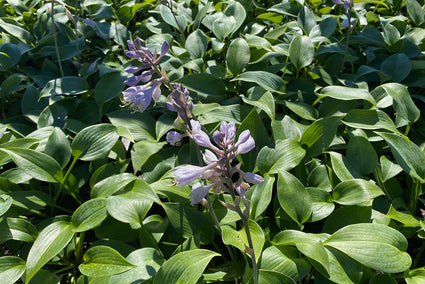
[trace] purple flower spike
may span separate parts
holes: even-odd
[[[139,110],[137,111],[143,112],[149,105],[152,99],[152,97],[153,87],[149,88],[149,84],[145,84],[147,85],[140,86],[136,86],[128,88],[122,92],[123,94],[123,102],[127,105],[132,105],[133,108]]]
[[[220,127],[220,132],[224,133],[224,137],[223,141],[225,144],[232,143],[234,139],[236,132],[235,122],[230,122],[228,123],[224,121],[223,121]]]
[[[259,175],[253,173],[247,172],[245,173],[244,174],[244,180],[248,182],[249,183],[254,184],[258,184],[263,182],[264,180],[264,178]]]

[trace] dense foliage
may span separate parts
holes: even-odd
[[[422,197],[425,180],[425,90],[425,16],[423,0],[350,0],[217,1],[195,0],[164,1],[72,0],[68,1],[2,0],[0,8],[0,106],[0,283],[217,283],[424,283],[425,201]],[[129,72],[143,71],[136,81]],[[180,106],[186,107],[185,113],[175,109]],[[142,61],[151,56],[155,63]],[[214,168],[214,175],[204,173]]]

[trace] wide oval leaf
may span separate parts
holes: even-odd
[[[307,149],[306,155],[309,157],[314,157],[320,154],[328,148],[334,139],[336,134],[336,131],[340,121],[338,117],[326,117],[317,120],[306,129],[302,135],[300,143],[303,147]]]
[[[11,240],[27,242],[34,242],[38,234],[38,231],[36,227],[28,221],[24,219],[20,218],[13,218],[9,217],[4,219],[0,222],[0,245],[8,240]]]
[[[61,183],[63,180],[63,173],[61,167],[56,160],[49,156],[41,152],[36,151],[31,149],[15,148],[10,148],[6,149],[0,149],[2,151],[7,152],[19,168],[32,177],[39,180],[49,182],[57,183],[57,182]]]
[[[186,40],[185,44],[185,48],[189,53],[192,59],[201,58],[203,57],[207,49],[208,45],[206,36],[201,30],[197,29],[189,35]]]
[[[81,232],[89,230],[94,228],[101,224],[103,220],[107,217],[107,211],[106,207],[107,203],[105,198],[96,198],[87,201],[80,205],[74,212],[71,219],[71,224],[72,222],[74,232]]]
[[[25,279],[25,283],[28,283],[38,270],[61,251],[67,245],[74,235],[73,226],[68,222],[63,221],[59,221],[49,225],[41,231],[30,250],[27,259]]]
[[[73,155],[75,159],[80,159],[86,161],[92,161],[102,157],[106,156],[118,140],[119,136],[114,125],[108,124],[99,124],[87,127],[80,131],[75,137],[71,145]]]
[[[243,73],[242,73],[232,80],[236,80],[255,83],[257,84],[266,90],[273,92],[278,92],[278,93],[282,92],[283,88],[285,84],[284,80],[279,76],[269,72],[263,71],[247,71]]]
[[[89,85],[87,81],[80,77],[74,76],[67,76],[60,78],[54,79],[49,81],[40,93],[40,98],[44,97],[48,97],[60,95],[75,95],[84,93],[88,91]]]
[[[419,180],[423,183],[425,183],[425,153],[421,149],[421,148],[407,138],[407,137],[391,133],[377,132],[389,145],[394,156],[398,164],[411,176]]]
[[[309,194],[302,183],[294,176],[287,172],[283,171],[278,171],[277,193],[279,202],[281,206],[288,215],[295,221],[300,224],[301,224],[307,221],[312,213],[312,203],[311,198]]]
[[[125,272],[118,274],[112,276],[108,284],[136,283],[140,283],[145,280],[152,278],[160,268],[164,261],[162,254],[158,250],[148,247],[136,250],[129,254],[126,258],[129,262],[137,266]]]
[[[304,157],[306,151],[300,146],[299,142],[293,139],[277,140],[275,148],[263,147],[258,154],[256,162],[258,168],[261,173],[277,173],[279,169],[285,171],[292,169],[300,163]]]
[[[0,278],[3,283],[14,283],[24,274],[25,270],[25,261],[18,257],[14,256],[2,256],[4,257],[0,257]]]
[[[175,255],[165,262],[161,267],[155,276],[152,284],[175,283],[180,283],[195,284],[201,276],[206,267],[212,258],[220,254],[207,250],[203,249],[196,249],[194,250],[184,251]]]
[[[405,251],[407,248],[407,241],[403,234],[393,228],[380,224],[367,223],[363,224],[357,224],[349,225],[339,230],[324,242],[325,246],[329,246],[337,249],[364,265],[377,270],[388,273],[398,273],[407,270],[410,266],[412,261],[409,255]]]
[[[298,70],[309,65],[313,62],[315,53],[315,48],[313,44],[309,38],[305,36],[295,36],[291,42],[289,48],[289,56],[291,61]]]
[[[136,266],[125,259],[125,258],[114,249],[110,247],[106,246],[96,246],[86,251],[83,257],[84,263],[79,266],[79,269],[82,274],[87,276],[94,277],[109,276],[127,271],[135,267]]]
[[[341,86],[327,86],[321,90],[320,95],[321,96],[325,97],[329,97],[340,100],[358,100],[360,99],[365,100],[373,104],[373,105],[377,105],[374,99],[368,90],[359,88],[352,88]]]
[[[0,216],[7,212],[10,207],[11,207],[13,200],[14,199],[7,195],[1,195],[0,198]]]
[[[371,182],[365,180],[359,179],[350,179],[352,180],[347,180],[340,183],[336,186],[332,193],[332,197],[334,201],[340,204],[347,205],[361,205],[361,203],[372,200],[376,197],[384,194],[384,192],[376,185]]]
[[[228,68],[234,76],[239,75],[249,62],[250,58],[250,50],[248,44],[245,40],[241,38],[237,38],[231,42],[227,51],[226,58],[226,63]]]

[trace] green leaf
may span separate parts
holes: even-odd
[[[275,180],[274,176],[268,175],[264,177],[264,181],[261,183],[253,186],[250,191],[248,191],[247,195],[250,194],[249,198],[251,203],[250,202],[251,208],[250,217],[255,220],[266,210],[270,203],[272,198],[273,185]]]
[[[307,148],[306,155],[309,157],[314,157],[319,155],[323,153],[323,151],[327,150],[336,135],[336,131],[340,121],[338,117],[326,117],[317,120],[306,129],[302,135],[300,143],[303,148]]]
[[[188,89],[196,92],[203,98],[203,102],[205,103],[217,101],[221,101],[224,97],[226,93],[225,85],[222,79],[213,75],[205,73],[191,74],[183,77],[177,80],[177,82],[182,84]]]
[[[132,192],[128,192],[120,195],[115,196],[111,196],[107,198],[107,209],[109,214],[114,218],[122,222],[127,223],[134,229],[139,229],[141,226],[144,218],[153,204],[153,200],[141,198],[137,193]]]
[[[378,164],[378,157],[376,152],[372,145],[366,138],[359,136],[354,136],[350,138],[350,139],[347,145],[346,156],[348,162],[353,169],[360,174],[365,175],[372,173]]]
[[[424,282],[425,280],[425,271],[424,267],[423,267],[407,271],[407,276],[404,278],[407,284],[419,284]]]
[[[324,88],[321,91],[319,96],[324,97],[329,97],[340,100],[358,100],[360,99],[365,100],[369,102],[374,105],[376,105],[376,103],[374,99],[371,95],[368,90],[360,88],[352,88],[340,86],[328,86]]]
[[[320,235],[314,234],[308,234],[300,231],[290,230],[286,230],[277,234],[273,239],[272,244],[278,247],[291,245],[296,246],[297,249],[306,256],[308,257],[314,267],[322,273],[328,276],[330,268],[329,258],[326,250],[321,241]]]
[[[357,174],[351,171],[350,170],[350,165],[347,160],[342,154],[335,152],[330,151],[329,154],[331,158],[332,169],[337,177],[342,181],[349,180],[354,178],[355,174],[357,178]]]
[[[302,183],[294,176],[287,172],[283,171],[278,171],[277,193],[278,199],[281,206],[288,215],[295,221],[300,224],[301,224],[307,221],[312,213],[312,209],[311,200],[310,196]]]
[[[396,83],[388,83],[379,86],[378,88],[382,88],[393,100],[393,106],[398,118],[406,120],[411,124],[417,121],[420,117],[420,110],[417,108],[412,99],[406,86]]]
[[[0,278],[2,282],[7,283],[14,283],[19,280],[20,277],[24,274],[25,270],[25,261],[18,257],[14,256],[3,256],[1,257],[0,258]]]
[[[189,238],[194,235],[199,234],[201,238],[201,242],[208,243],[212,241],[214,236],[211,232],[215,230],[209,213],[203,213],[196,210],[185,205],[177,203],[164,203],[163,207],[169,219],[170,223],[177,233],[185,238]]]
[[[155,139],[155,131],[154,127],[155,125],[155,121],[151,115],[146,112],[142,113],[138,112],[135,113],[128,109],[123,109],[106,114],[107,115],[112,124],[118,127],[124,127],[128,129],[132,136],[135,141],[138,141],[146,139]]]
[[[330,194],[326,191],[318,188],[313,188],[309,187],[311,188],[306,188],[310,196],[311,200],[312,213],[309,222],[313,222],[324,219],[328,216],[334,211],[335,207],[335,206],[332,201]]]
[[[275,271],[267,270],[260,269],[258,272],[259,272],[259,283],[265,283],[284,284],[296,284],[297,282],[288,276],[285,275],[281,273]]]
[[[28,221],[24,219],[20,218],[5,218],[0,223],[0,244],[1,244],[9,240],[13,240],[27,242],[33,242],[37,238],[38,232],[37,228]]]
[[[61,252],[70,241],[74,235],[73,227],[70,223],[62,221],[58,221],[49,225],[41,231],[30,250],[27,259],[25,279],[25,283],[28,283],[31,279],[41,267],[45,265],[48,261]]]
[[[381,167],[382,177],[382,181],[384,182],[390,179],[395,176],[402,171],[403,171],[402,167],[400,165],[389,160],[386,156],[382,155],[380,158]]]
[[[54,273],[47,270],[39,270],[34,276],[28,284],[37,284],[41,283],[46,284],[55,284],[60,283],[60,278]]]
[[[241,81],[249,82],[258,84],[260,86],[266,90],[273,92],[278,92],[278,93],[282,92],[283,88],[284,88],[285,84],[284,80],[280,77],[279,76],[269,72],[263,71],[247,71],[235,77],[232,81],[238,80]]]
[[[277,140],[275,148],[263,147],[258,154],[257,159],[256,165],[260,172],[264,174],[269,173],[277,173],[279,170],[286,171],[291,169],[298,165],[301,162],[305,155],[305,150],[300,146],[299,142],[293,139],[287,139],[283,140]]]
[[[263,251],[259,264],[260,271],[262,270],[275,271],[281,274],[291,278],[295,280],[299,280],[306,276],[310,270],[311,266],[305,258],[300,258],[298,251],[297,251],[291,247],[286,247],[281,250],[274,246],[270,246]]]
[[[81,232],[90,230],[100,225],[107,216],[106,203],[107,205],[106,199],[102,198],[96,198],[87,201],[80,205],[74,212],[72,216],[71,221],[73,228],[74,232]]]
[[[79,265],[79,269],[82,274],[88,276],[92,277],[109,276],[127,271],[136,266],[128,261],[115,250],[113,248],[106,246],[96,246],[86,251],[83,257],[84,263]]]
[[[351,127],[356,128],[367,129],[371,130],[380,129],[386,129],[392,132],[398,132],[398,131],[390,117],[384,112],[380,110],[355,109],[354,109],[349,111],[342,121],[345,124]]]
[[[348,225],[353,224],[362,223],[366,223],[370,222],[371,218],[372,211],[371,206],[349,206],[347,205],[336,209],[332,214],[327,217],[323,226],[322,231],[328,233],[333,233],[338,230]]]
[[[94,91],[94,95],[97,103],[100,105],[112,99],[120,96],[122,91],[125,87],[124,81],[127,77],[119,72],[110,72],[103,76],[96,84]]]
[[[71,145],[72,150],[72,154],[75,159],[80,159],[84,161],[92,161],[100,158],[106,156],[115,144],[119,137],[116,130],[116,127],[110,124],[99,124],[87,127],[80,131],[75,137]]]
[[[136,173],[145,163],[152,155],[160,151],[167,142],[158,142],[155,140],[143,140],[134,144],[131,152],[131,156],[134,173]]]
[[[248,248],[249,248],[249,244],[246,233],[245,227],[238,231],[237,231],[230,226],[226,225],[222,227],[222,233],[223,243],[234,246],[252,258],[252,255]],[[262,249],[265,242],[265,238],[263,230],[255,221],[249,219],[248,224],[250,232],[253,245],[253,249],[255,254],[256,261],[258,261],[261,255]]]
[[[343,253],[335,249],[326,246],[326,250],[328,254],[330,266],[329,280],[335,283],[343,283],[352,284],[359,283],[363,275],[363,268],[360,264],[349,257]],[[320,281],[320,278],[317,280]]]
[[[185,44],[185,48],[189,53],[192,59],[201,58],[203,57],[208,47],[206,35],[205,35],[201,30],[197,29],[189,35],[186,40]]]
[[[69,141],[62,130],[59,128],[55,127],[48,139],[45,148],[45,153],[53,158],[60,164],[62,169],[67,165],[71,156],[71,149]]]
[[[325,246],[329,246],[337,249],[366,266],[387,273],[398,273],[407,270],[411,264],[411,258],[405,251],[407,248],[407,240],[400,232],[390,227],[380,224],[366,223],[364,224],[357,224],[349,225],[341,229],[336,232],[324,242]]]
[[[242,38],[238,38],[233,40],[229,46],[227,50],[226,59],[226,64],[228,68],[235,76],[240,74],[249,62],[250,58],[250,50],[247,42]]]
[[[157,273],[164,261],[162,254],[157,250],[153,248],[148,247],[136,250],[129,254],[126,258],[127,261],[137,266],[125,272],[118,274],[113,275],[108,284],[138,283],[140,281],[147,280],[153,277]]]
[[[126,186],[130,183],[137,179],[137,177],[129,173],[121,173],[123,174],[119,174],[108,177],[102,180],[95,184],[91,192],[91,198],[105,197],[105,198],[110,196],[116,192],[117,192]]]
[[[307,7],[309,6],[303,6],[298,13],[297,22],[301,29],[308,35],[309,35],[311,31],[316,25],[316,23],[314,19],[314,15],[312,11]]]
[[[0,195],[0,216],[1,216],[8,211],[9,208],[11,207],[13,200],[14,199],[7,195],[2,194],[4,195]]]
[[[313,121],[317,119],[319,115],[318,111],[315,108],[308,104],[299,103],[295,103],[287,101],[283,101],[283,104],[293,112],[299,116],[304,119]]]
[[[44,88],[40,92],[39,98],[47,97],[51,97],[61,95],[66,95],[64,96],[73,95],[77,95],[85,93],[89,90],[89,85],[87,81],[80,77],[74,76],[67,76],[60,78],[54,79],[49,81]]]
[[[254,92],[253,95],[248,98],[242,95],[241,96],[242,100],[246,103],[257,107],[264,111],[270,118],[272,120],[276,119],[275,118],[275,101],[273,95],[268,90],[261,95]]]
[[[295,36],[291,42],[289,48],[289,56],[291,61],[298,70],[309,65],[313,62],[315,53],[315,48],[313,44],[309,38],[305,36]]]
[[[340,204],[347,205],[357,205],[367,201],[369,201],[380,195],[384,195],[384,192],[376,185],[371,182],[365,180],[359,179],[353,179],[351,180],[347,180],[340,183],[336,186],[332,193],[332,197],[334,201]]]
[[[390,56],[385,59],[382,63],[380,68],[381,69],[379,70],[388,75],[396,82],[400,82],[408,76],[411,70],[411,64],[409,58],[403,53],[398,53]]]
[[[27,43],[31,43],[33,39],[31,33],[22,27],[22,25],[10,18],[2,17],[2,19],[0,19],[0,27],[6,32],[20,40],[22,40],[26,42]]]
[[[391,133],[377,132],[389,145],[394,156],[397,162],[403,169],[406,172],[411,176],[419,180],[423,183],[425,182],[425,153],[417,145],[410,141],[409,141],[407,137]]]
[[[174,283],[196,283],[201,276],[206,267],[212,258],[220,254],[207,250],[203,249],[196,249],[194,250],[184,251],[177,254],[172,257],[165,262],[161,267],[155,276],[153,280],[153,284]]]
[[[425,14],[422,6],[415,0],[406,0],[406,4],[407,12],[409,16],[417,26],[421,25],[425,20]]]
[[[7,149],[0,149],[0,151],[3,151],[9,154],[18,167],[19,167],[26,173],[32,177],[39,180],[49,182],[57,182],[61,183],[63,180],[63,173],[60,165],[54,159],[49,156],[45,154],[31,149],[15,148],[9,148]]]

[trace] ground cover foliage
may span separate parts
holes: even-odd
[[[421,197],[425,180],[425,121],[421,111],[425,106],[425,14],[423,0],[353,1],[272,1],[117,1],[97,0],[75,1],[2,1],[0,8],[0,91],[1,109],[0,144],[0,283],[202,283],[425,283],[424,201]],[[216,130],[241,140],[252,137],[256,146],[242,152],[242,142],[227,166],[246,177],[219,176],[229,184],[208,193],[207,183],[195,183],[196,176],[180,189],[183,177],[178,178],[183,165],[203,166],[198,155],[208,156],[208,142],[200,143],[194,128],[201,135],[213,137]],[[142,108],[133,101],[123,108],[123,92],[132,75],[123,69],[142,63],[126,56],[129,40],[162,55],[157,72],[143,82],[167,78],[171,84],[161,86],[162,95]],[[170,92],[180,84],[189,91],[191,121],[167,107]],[[169,133],[193,136],[168,143]],[[233,132],[222,132],[234,124]],[[200,197],[198,189],[207,189]]]

